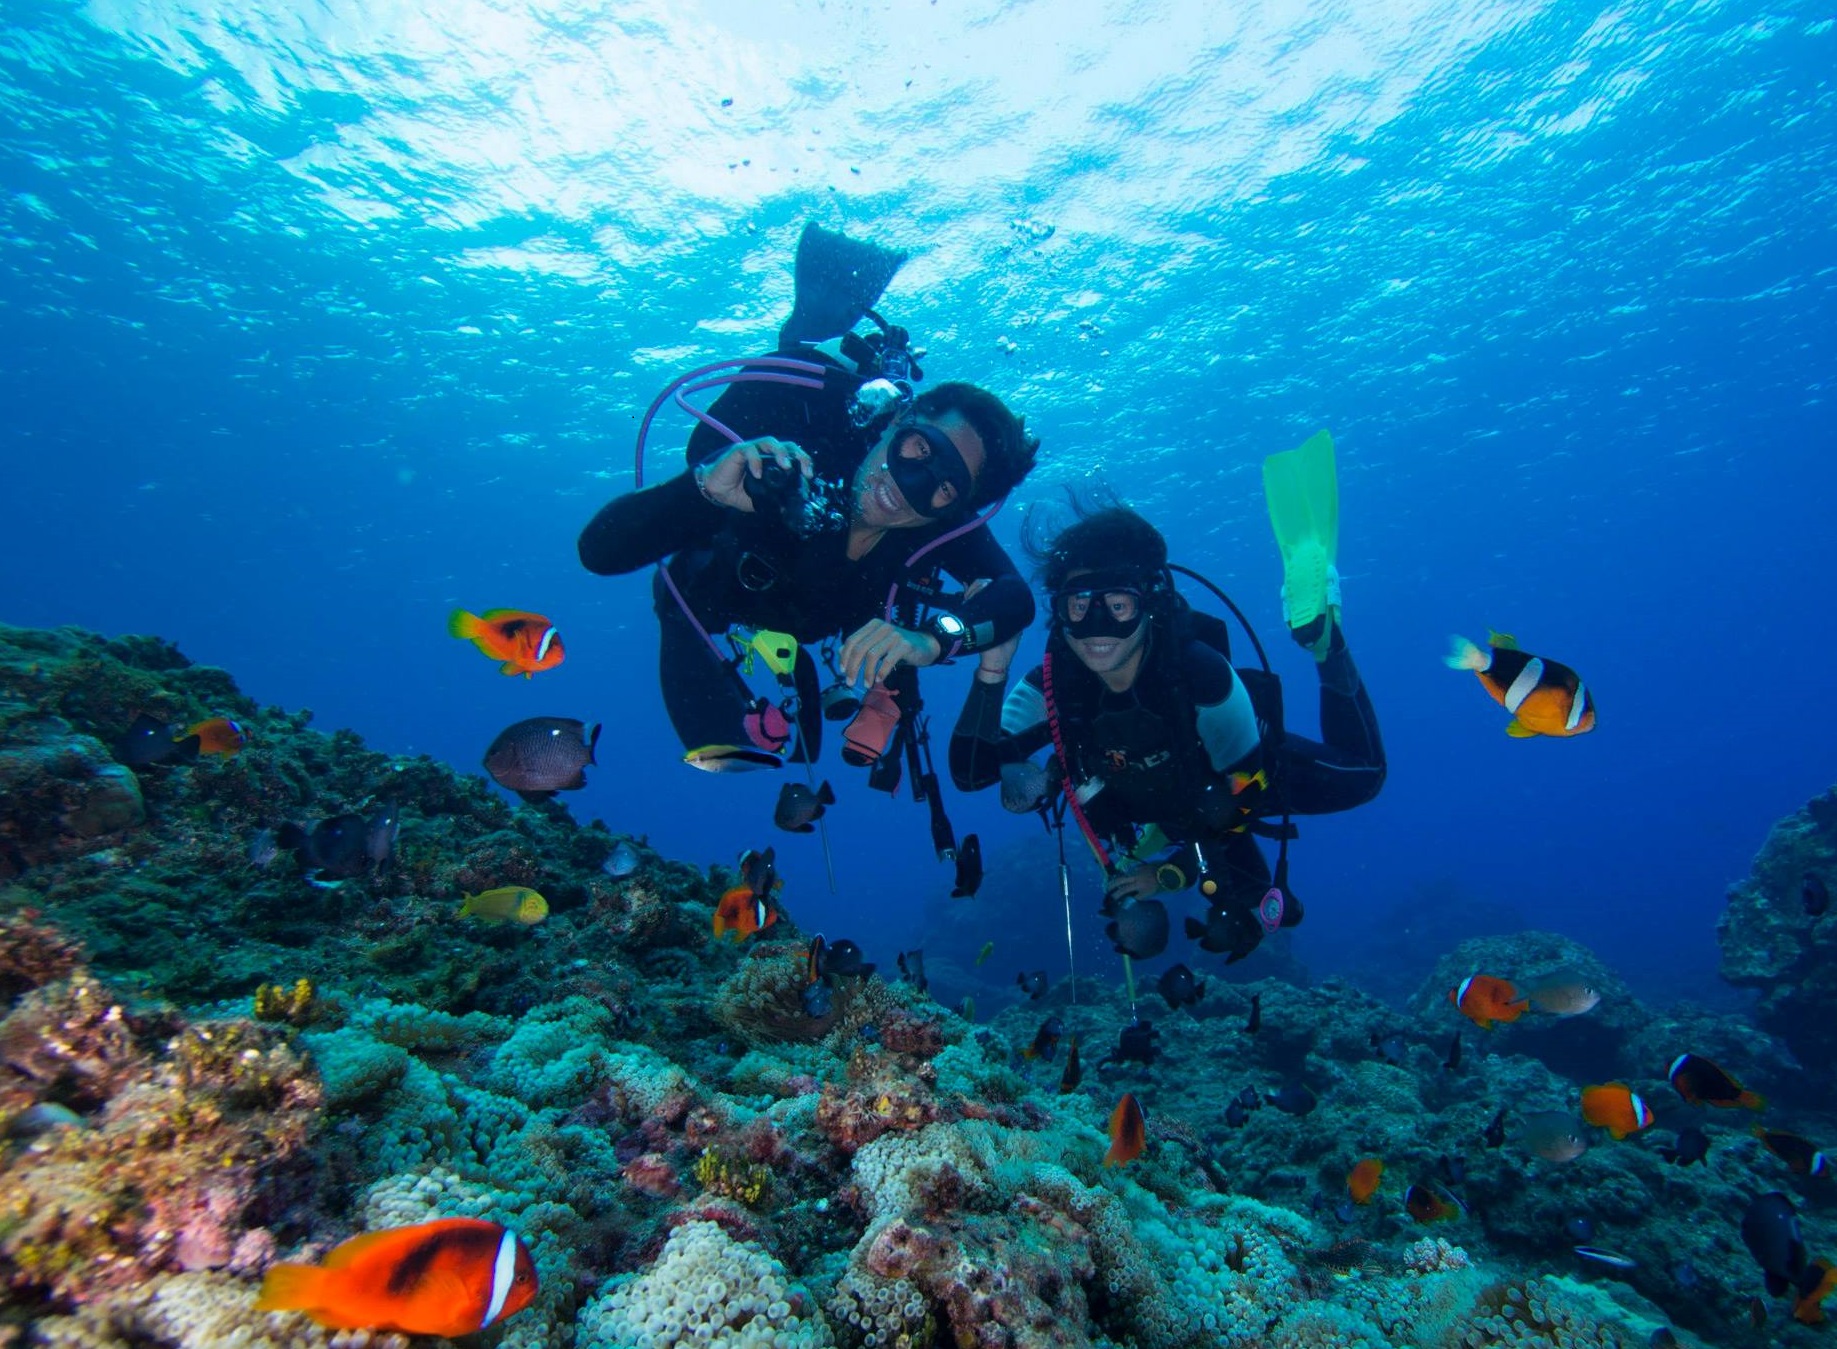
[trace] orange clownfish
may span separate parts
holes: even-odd
[[[247,735],[236,721],[222,717],[215,717],[190,725],[182,737],[175,738],[175,743],[194,736],[198,739],[197,751],[198,755],[219,755],[227,758],[236,756],[246,744]]]
[[[1624,1083],[1615,1082],[1586,1088],[1582,1091],[1581,1106],[1583,1119],[1589,1124],[1606,1128],[1615,1140],[1621,1140],[1650,1126],[1654,1120],[1654,1114],[1640,1096]]]
[[[1145,1116],[1133,1094],[1125,1093],[1112,1113],[1108,1126],[1110,1144],[1101,1164],[1106,1167],[1128,1163],[1140,1156],[1145,1147]]]
[[[486,1220],[446,1219],[359,1235],[331,1250],[321,1265],[277,1264],[267,1270],[255,1308],[265,1311],[299,1310],[325,1328],[398,1331],[406,1334],[457,1337],[486,1328],[526,1307],[538,1292],[537,1272],[527,1247],[508,1229]]]
[[[449,632],[454,637],[472,641],[482,653],[501,662],[501,673],[507,676],[523,675],[527,678],[561,664],[566,654],[559,634],[548,618],[531,612],[495,608],[477,616],[463,610],[454,610],[449,619]]]
[[[1796,1321],[1809,1325],[1822,1323],[1826,1319],[1822,1304],[1837,1287],[1837,1270],[1829,1260],[1819,1259],[1811,1262],[1799,1285],[1800,1291],[1795,1300],[1793,1316]]]
[[[1520,651],[1511,635],[1489,633],[1487,650],[1457,635],[1446,662],[1451,668],[1472,670],[1492,697],[1514,715],[1506,727],[1508,735],[1518,738],[1537,736],[1570,737],[1593,730],[1597,719],[1591,694],[1573,668]]]
[[[721,937],[732,931],[740,941],[774,924],[778,915],[767,898],[756,893],[752,886],[743,884],[729,889],[721,895],[712,922],[713,936]]]
[[[1379,1187],[1384,1168],[1383,1160],[1376,1158],[1367,1158],[1360,1161],[1352,1168],[1347,1177],[1347,1185],[1350,1196],[1355,1203],[1361,1205],[1368,1204]]]
[[[1529,1001],[1520,997],[1514,984],[1509,980],[1476,973],[1468,977],[1456,988],[1449,990],[1449,1001],[1481,1029],[1491,1029],[1495,1022],[1509,1023],[1517,1020],[1529,1007]]]

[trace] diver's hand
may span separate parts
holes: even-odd
[[[938,639],[929,634],[905,629],[876,618],[858,629],[845,640],[840,653],[841,674],[848,683],[860,682],[869,687],[884,680],[900,665],[927,666],[937,661],[943,653]]]
[[[717,458],[693,469],[701,495],[713,504],[747,513],[754,513],[754,503],[745,490],[746,478],[761,478],[768,458],[784,469],[798,471],[807,482],[814,478],[814,465],[808,454],[795,444],[770,437],[764,437],[734,444]]]
[[[1148,898],[1161,890],[1157,870],[1152,867],[1142,867],[1113,876],[1104,889],[1111,906],[1120,901],[1132,902]]]
[[[980,681],[991,684],[998,684],[1006,681],[1013,659],[1018,649],[1022,634],[1018,633],[1012,637],[979,653],[979,663],[975,677]]]

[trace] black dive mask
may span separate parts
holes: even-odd
[[[926,518],[937,519],[960,513],[968,508],[973,485],[972,476],[957,446],[942,430],[931,424],[917,421],[896,426],[887,450],[888,470],[901,495],[913,510]],[[954,489],[953,499],[941,509],[932,505],[937,490],[947,485]],[[901,452],[913,437],[921,438],[927,451],[915,458]]]
[[[1080,576],[1052,596],[1052,611],[1054,619],[1068,636],[1084,639],[1104,637],[1127,638],[1136,632],[1147,614],[1148,604],[1147,588],[1138,573],[1094,572]]]

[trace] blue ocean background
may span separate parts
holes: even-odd
[[[1339,443],[1347,632],[1382,717],[1392,774],[1375,805],[1305,824],[1294,879],[1310,910],[1293,950],[1317,974],[1359,975],[1400,942],[1427,963],[1470,932],[1537,925],[1584,940],[1647,995],[1716,998],[1714,921],[1772,822],[1831,785],[1837,317],[1837,20],[1814,4],[1090,3],[199,4],[9,0],[0,16],[0,621],[163,634],[265,702],[310,709],[383,750],[475,765],[499,727],[536,713],[603,721],[600,764],[570,807],[704,865],[776,843],[792,913],[879,956],[930,938],[947,904],[989,905],[996,971],[1062,962],[1056,853],[1036,820],[1005,817],[992,797],[950,800],[958,831],[982,834],[992,877],[979,900],[951,901],[919,807],[873,794],[829,753],[836,893],[816,842],[772,829],[773,777],[709,777],[682,766],[658,697],[648,577],[592,578],[573,543],[595,508],[632,485],[634,429],[653,393],[690,365],[766,350],[791,301],[790,255],[806,219],[912,252],[882,306],[927,348],[929,375],[988,384],[1045,438],[1042,466],[992,526],[1012,546],[1026,507],[1106,485],[1163,526],[1179,559],[1227,587],[1264,633],[1301,729],[1314,727],[1309,663],[1280,633],[1279,564],[1262,503],[1259,460],[1326,426]],[[1450,635],[1492,627],[1579,669],[1598,697],[1600,729],[1575,741],[1509,741],[1503,711],[1440,660]],[[508,680],[445,629],[451,608],[531,607],[562,626],[568,663],[534,681]],[[1082,960],[1101,960],[1091,868],[1073,839]],[[940,747],[968,676],[961,667],[925,677]],[[670,420],[651,441],[649,476],[674,471],[687,425]]]

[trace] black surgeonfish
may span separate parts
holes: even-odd
[[[1111,1063],[1139,1062],[1151,1066],[1159,1052],[1153,1041],[1158,1034],[1151,1021],[1138,1020],[1120,1030],[1117,1047],[1098,1062],[1100,1068]]]
[[[175,740],[168,724],[142,712],[113,748],[113,757],[120,763],[135,768],[160,762],[195,759],[199,756],[201,740],[198,735],[188,735]]]
[[[956,850],[954,887],[951,892],[951,898],[969,898],[976,894],[982,883],[984,874],[982,854],[979,836],[973,833],[965,836]]]
[[[536,717],[514,723],[500,732],[488,748],[483,763],[489,775],[501,786],[532,802],[546,801],[559,791],[583,789],[586,785],[584,768],[596,764],[595,751],[602,726],[570,718]]]
[[[821,953],[819,965],[821,974],[825,976],[864,977],[873,973],[877,965],[863,960],[863,953],[856,943],[848,939],[843,939],[825,945]]]
[[[1149,959],[1162,953],[1166,948],[1169,930],[1169,920],[1166,907],[1160,900],[1138,900],[1105,926],[1105,931],[1118,953],[1140,959]]]
[[[310,880],[325,876],[335,881],[355,878],[386,862],[390,854],[400,824],[395,808],[385,806],[367,816],[353,812],[321,820],[309,828],[292,823],[283,824],[276,835],[277,846],[293,851]]]
[[[1205,986],[1183,962],[1163,972],[1158,982],[1158,990],[1171,1010],[1196,1005],[1204,996]]]
[[[1745,1212],[1740,1225],[1742,1240],[1762,1271],[1768,1293],[1773,1296],[1781,1296],[1794,1286],[1807,1267],[1808,1256],[1794,1205],[1787,1195],[1774,1190],[1756,1197]]]

